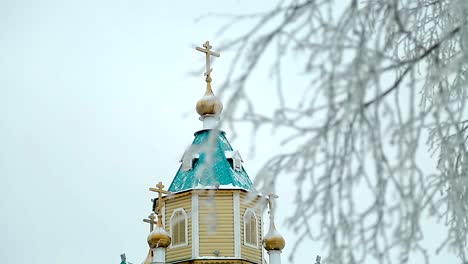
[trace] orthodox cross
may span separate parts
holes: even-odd
[[[162,194],[171,194],[171,192],[163,190],[164,186],[165,187],[162,183],[163,182],[159,182],[156,186],[158,188],[149,188],[150,191],[157,192],[158,194],[158,205],[156,209],[158,217],[158,221],[157,223],[158,227],[162,227],[162,209],[163,205],[162,200]]]
[[[272,200],[279,197],[279,196],[273,193],[270,193],[267,195],[268,199],[268,203],[270,211],[270,219],[273,219],[274,217],[274,200]]]
[[[154,221],[156,217],[155,217],[154,213],[152,213],[147,217],[150,219],[142,219],[144,220],[142,221],[150,224],[150,232],[152,232],[154,228],[154,224],[155,224],[158,222]]]
[[[207,76],[206,81],[209,82],[211,81],[210,74],[212,70],[210,64],[210,55],[217,57],[221,56],[220,55],[219,53],[209,50],[213,47],[209,44],[209,41],[206,41],[203,45],[204,48],[198,47],[195,49],[206,54],[206,71],[203,75]]]

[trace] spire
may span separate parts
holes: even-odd
[[[218,185],[222,189],[228,189],[232,188],[241,189],[248,191],[252,189],[252,183],[242,163],[242,159],[239,154],[234,151],[223,131],[202,130],[195,133],[195,137],[192,143],[182,157],[181,164],[168,190],[173,193],[178,193],[184,191],[209,187]]]
[[[207,40],[203,45],[203,47],[196,47],[196,50],[205,53],[206,59],[206,70],[204,74],[207,77],[205,78],[206,84],[206,90],[204,96],[197,102],[196,107],[196,112],[200,115],[200,119],[204,124],[203,129],[211,129],[216,128],[217,122],[222,111],[223,107],[221,102],[214,94],[211,87],[211,80],[212,82],[211,74],[212,70],[211,65],[211,56],[219,57],[220,54],[211,50],[212,46],[210,44]]]
[[[281,264],[281,251],[285,246],[285,240],[276,229],[274,222],[274,203],[273,199],[279,197],[274,194],[268,194],[268,200],[270,219],[270,225],[268,233],[264,236],[263,244],[264,248],[268,251],[269,257],[269,264]]]

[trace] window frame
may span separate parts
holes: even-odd
[[[247,208],[244,213],[243,217],[244,233],[243,231],[244,241],[244,245],[247,246],[257,249],[259,244],[258,219],[254,209],[250,208]],[[246,217],[250,214],[252,214],[254,219],[255,219],[255,231],[254,233],[256,238],[255,240],[256,244],[253,244],[247,241],[247,231],[246,233],[247,228],[246,228],[248,221],[246,221]],[[250,223],[250,219],[248,219],[249,221]]]
[[[234,158],[233,161],[233,167],[235,171],[241,171],[242,169],[242,164],[240,159],[238,159]]]
[[[173,210],[170,220],[170,234],[172,242],[170,248],[174,248],[186,246],[188,245],[188,219],[187,214],[183,208],[177,208]],[[183,243],[178,244],[174,245],[173,242],[174,242],[173,235],[173,230],[174,228],[173,219],[177,212],[181,212],[184,218],[185,224],[184,223],[185,235],[185,242]]]
[[[225,156],[228,161],[230,164],[233,170],[238,171],[236,172],[242,171],[242,163],[243,161],[241,156],[240,155],[239,151],[235,150],[237,151],[225,151]]]

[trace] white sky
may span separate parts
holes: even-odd
[[[0,183],[2,189],[0,200],[2,237],[0,241],[0,258],[9,264],[24,263],[120,263],[119,253],[125,252],[129,261],[140,263],[146,257],[148,226],[141,221],[150,213],[150,194],[147,188],[162,180],[168,187],[179,165],[179,159],[187,145],[192,142],[193,133],[202,127],[194,108],[196,102],[204,93],[204,77],[194,78],[186,74],[204,66],[204,56],[193,48],[210,39],[216,51],[216,31],[220,26],[220,19],[210,19],[194,24],[195,18],[208,12],[237,13],[262,10],[265,4],[246,1],[159,1],[151,0],[117,1],[65,1],[61,0],[39,1],[3,0],[0,4]],[[262,163],[269,155],[281,151],[272,136],[261,138],[254,156],[248,154],[250,138],[246,131],[232,145],[243,154],[246,168],[252,179]],[[288,203],[292,201],[287,179],[284,179],[285,189],[279,191],[279,229],[291,246],[294,236],[280,222],[287,214]],[[296,263],[310,263],[320,251],[320,246],[308,241],[299,252]],[[216,62],[213,74],[215,94],[217,81],[221,81],[229,59],[222,55]],[[283,263],[288,263],[287,256],[292,248],[287,245],[283,255]],[[252,87],[265,85],[264,80],[253,80]]]

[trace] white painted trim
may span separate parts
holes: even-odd
[[[269,263],[272,264],[281,264],[281,251],[279,250],[270,250],[269,252],[268,250],[269,258]]]
[[[264,223],[263,219],[264,215],[264,208],[266,207],[262,207],[260,210],[260,218],[261,224],[260,233],[260,237],[261,253],[262,261],[265,260],[265,256],[264,255],[265,249],[263,247],[263,242],[265,231]]]
[[[239,192],[234,192],[233,195],[233,199],[234,219],[234,249],[235,255],[233,256],[240,258],[241,256],[241,237],[240,224],[241,226],[240,219],[240,197]]]
[[[155,263],[165,263],[165,256],[166,250],[165,248],[157,247],[153,249],[153,260],[151,260]]]
[[[189,245],[188,244],[188,221],[187,214],[183,208],[176,208],[178,209],[174,209],[170,219],[170,233],[171,239],[173,236],[173,221],[172,221],[175,214],[176,213],[181,211],[184,216],[185,220],[185,243],[176,245],[171,244],[170,248],[176,248]],[[173,239],[172,241],[174,241]]]
[[[199,257],[199,198],[198,193],[193,192],[192,195],[192,258],[196,258]]]
[[[201,256],[203,257],[199,257],[195,259],[206,260],[210,260],[214,259],[217,260],[221,259],[226,260],[237,259],[239,259],[235,257],[223,256]]]
[[[219,116],[217,115],[208,115],[200,117],[200,121],[201,119],[203,122],[203,129],[213,129],[217,128],[218,124]]]
[[[258,249],[259,240],[258,231],[258,219],[256,215],[255,210],[251,208],[247,208],[243,216],[244,228],[244,245],[247,246],[257,249]],[[246,241],[246,216],[248,212],[251,212],[253,215],[255,219],[255,230],[256,240],[256,244],[251,244]]]

